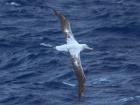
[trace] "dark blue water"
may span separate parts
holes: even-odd
[[[140,105],[140,0],[0,0],[0,105]],[[42,46],[39,43],[46,43],[54,46],[64,44],[64,37],[60,29],[60,25],[58,19],[53,15],[51,10],[46,7],[47,5],[51,6],[60,11],[70,20],[73,32],[77,40],[82,43],[86,43],[96,50],[92,52],[85,51],[81,53],[81,58],[83,67],[87,78],[86,85],[86,91],[84,96],[79,102],[76,91],[76,79],[72,69],[72,67],[69,56],[67,53],[58,52],[53,49]],[[67,84],[67,83],[72,84],[72,86]]]

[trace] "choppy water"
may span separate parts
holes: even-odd
[[[0,105],[140,105],[140,0],[0,0]],[[95,49],[94,53],[89,51],[82,52],[81,57],[83,67],[87,78],[85,95],[80,102],[77,98],[76,89],[75,85],[76,81],[72,68],[68,54],[56,51],[49,47],[40,46],[42,42],[52,46],[59,45],[64,43],[64,38],[57,18],[52,15],[52,11],[46,7],[47,5],[51,6],[62,12],[71,22],[72,29],[77,40],[82,43],[86,43]]]

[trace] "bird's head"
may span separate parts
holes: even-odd
[[[92,50],[94,49],[90,47],[86,44],[83,44],[84,49],[91,50]]]

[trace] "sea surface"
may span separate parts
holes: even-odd
[[[0,0],[0,105],[140,105],[140,0]],[[69,54],[63,52],[59,52],[52,48],[54,46],[64,44],[65,42],[64,36],[60,28],[60,24],[58,18],[54,15],[52,10],[46,6],[51,6],[65,15],[70,20],[73,33],[77,41],[81,43],[87,43],[89,46],[94,48],[94,51],[83,51],[81,54],[82,65],[86,76],[86,90],[84,96],[78,101],[76,82],[77,83],[75,75],[74,75]],[[45,43],[48,46],[41,46]]]

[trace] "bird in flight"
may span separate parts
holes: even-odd
[[[51,8],[56,16],[59,18],[61,24],[61,28],[64,34],[65,40],[66,40],[66,44],[61,45],[53,47],[58,51],[62,51],[67,52],[70,54],[73,67],[75,75],[76,75],[78,82],[78,96],[80,99],[83,94],[85,89],[85,80],[86,80],[85,76],[81,63],[80,56],[80,52],[86,49],[89,50],[91,50],[92,52],[93,48],[91,48],[86,44],[81,44],[76,41],[74,36],[71,30],[70,24],[69,20],[66,19],[64,15],[61,14],[61,13],[50,7],[47,8]],[[43,43],[39,44],[47,47],[51,47],[53,46]]]
[[[60,45],[61,46],[56,46],[55,49],[59,51],[64,51],[69,53],[70,54],[73,67],[75,75],[76,75],[78,82],[78,94],[79,98],[83,95],[85,87],[85,78],[86,80],[85,76],[81,63],[80,56],[80,52],[86,49],[91,50],[93,50],[93,48],[91,48],[86,44],[81,44],[76,41],[74,36],[71,30],[70,24],[69,20],[66,19],[64,15],[63,15],[59,12],[54,9],[53,8],[54,13],[59,19],[61,24],[61,28],[64,34],[65,40],[66,40],[66,44]]]

